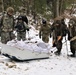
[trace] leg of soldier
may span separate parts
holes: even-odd
[[[26,39],[26,33],[24,32],[22,32],[21,36],[23,41],[27,40]]]
[[[9,40],[10,38],[9,37],[9,33],[7,32],[2,32],[1,35],[1,42],[6,44]]]
[[[47,37],[43,36],[42,37],[42,41],[46,43],[46,39],[45,38]]]
[[[60,41],[62,40],[58,41],[56,45],[57,51],[55,53],[56,55],[60,55],[62,47],[62,41]]]
[[[3,31],[1,34],[1,42],[5,44],[6,44],[6,42],[5,33]]]
[[[47,37],[43,37],[43,41],[46,43],[50,42],[49,41],[49,38]]]
[[[12,33],[14,32],[9,32],[10,40],[10,41],[14,39],[15,39],[15,34]]]
[[[74,57],[75,57],[75,53],[76,47],[76,40],[71,42],[70,43],[70,47],[71,51],[73,54],[69,56]]]
[[[21,33],[19,32],[17,32],[17,40],[20,41],[21,39]]]
[[[45,41],[43,42],[48,43],[49,39],[47,35],[43,35],[42,37],[42,41]]]
[[[46,35],[48,36],[44,39],[46,39],[46,43],[50,42],[49,41],[49,35]]]

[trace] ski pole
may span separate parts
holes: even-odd
[[[27,31],[28,33],[28,40],[30,40],[29,33],[29,31]]]
[[[68,47],[67,43],[66,36],[65,37],[66,45],[67,55],[68,57]]]

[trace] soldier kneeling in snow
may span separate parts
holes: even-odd
[[[16,19],[18,19],[18,21],[15,27],[17,31],[17,40],[20,41],[22,39],[24,42],[26,39],[26,30],[29,31],[29,28],[26,24],[22,19],[22,16],[20,16]]]

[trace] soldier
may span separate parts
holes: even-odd
[[[28,25],[28,19],[25,13],[25,8],[21,8],[23,9],[20,9],[20,15],[18,16],[22,16],[22,20]]]
[[[66,19],[64,18],[61,19],[62,30],[62,34],[64,38],[68,32],[68,30],[67,25],[66,25],[64,20]],[[65,39],[66,41],[66,38]]]
[[[74,57],[76,56],[76,54],[75,56],[76,46],[76,39],[75,39],[71,41],[72,38],[75,37],[76,37],[76,21],[74,19],[70,19],[69,24],[68,30],[69,30],[68,36],[68,40],[70,40],[70,47],[72,54],[69,56]]]
[[[39,37],[40,39],[42,35],[42,41],[44,41],[46,43],[50,42],[49,41],[49,37],[51,34],[50,26],[47,24],[46,20],[42,20],[42,24],[39,32]]]
[[[22,39],[24,42],[26,39],[26,30],[29,31],[29,27],[26,25],[22,19],[22,16],[20,16],[16,19],[18,19],[18,21],[15,27],[17,31],[17,40],[20,41]]]
[[[2,16],[4,17],[1,18],[0,28],[1,26],[1,42],[6,44],[6,43],[16,37],[14,36],[13,32],[14,28],[14,19],[13,15],[14,9],[12,7],[8,7],[6,11],[8,12]]]
[[[61,21],[60,20],[56,20],[53,24],[51,28],[51,29],[53,33],[53,47],[56,47],[57,49],[58,50],[54,53],[57,55],[60,55],[62,47],[62,38],[63,40],[62,28]]]

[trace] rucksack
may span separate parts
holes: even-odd
[[[24,32],[26,29],[23,21],[22,23],[18,22],[17,22],[17,25],[14,27],[16,28],[18,32]]]
[[[26,15],[20,15],[17,17],[21,16],[22,17],[22,21],[24,21],[28,26],[28,17],[27,19]]]

